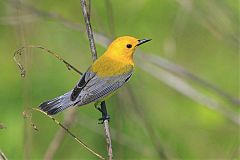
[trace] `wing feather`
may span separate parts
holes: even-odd
[[[75,101],[79,95],[82,90],[87,84],[94,76],[95,74],[91,72],[87,72],[89,71],[85,72],[84,74],[77,85],[75,87],[72,92],[71,97],[71,101]]]
[[[114,76],[106,78],[101,78],[96,75],[93,75],[95,76],[91,78],[81,91],[81,92],[78,97],[79,101],[75,104],[79,105],[82,105],[90,103],[98,100],[103,98],[112,93],[119,88],[128,81],[131,76],[133,72],[133,70],[130,70],[129,72],[122,75]]]

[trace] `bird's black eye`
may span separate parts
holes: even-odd
[[[131,44],[127,44],[126,48],[127,47],[128,48],[132,48],[132,45]]]

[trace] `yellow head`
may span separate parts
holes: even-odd
[[[118,38],[112,42],[105,53],[105,55],[107,55],[111,57],[118,58],[119,60],[128,61],[132,61],[134,52],[137,46],[138,46],[151,40],[152,39],[137,39],[133,37],[127,36],[123,36]]]

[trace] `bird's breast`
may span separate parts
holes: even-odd
[[[110,58],[112,57],[103,56],[98,59],[98,60],[94,62],[90,69],[90,71],[94,72],[100,77],[107,77],[116,76],[130,72],[133,68],[133,64],[127,63],[127,62],[116,59]]]

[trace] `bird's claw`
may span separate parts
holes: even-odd
[[[97,120],[99,120],[98,124],[103,124],[105,120],[111,121],[110,120],[110,116],[108,115],[105,102],[103,102],[105,101],[101,102],[101,107],[100,107],[96,105],[95,106],[96,109],[102,113],[102,117]]]
[[[104,116],[98,119],[99,120],[98,124],[103,124],[105,120],[106,120],[110,121],[110,117],[111,116],[107,115],[105,116]]]

